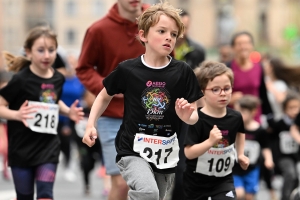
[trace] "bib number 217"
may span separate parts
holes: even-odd
[[[156,155],[156,165],[160,165],[160,161],[162,154],[162,149],[158,149],[155,153],[154,151],[154,155]],[[150,160],[152,158],[153,154],[153,150],[151,148],[147,147],[143,150],[143,153],[147,154],[147,156]],[[164,163],[166,163],[169,161],[167,160],[169,156],[172,152],[173,150],[172,146],[171,148],[165,149],[165,154],[166,154],[164,158]]]

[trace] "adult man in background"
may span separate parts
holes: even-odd
[[[188,36],[188,32],[190,24],[190,20],[191,20],[190,16],[188,12],[183,10],[180,15],[182,21],[185,26],[185,31],[183,35],[183,38],[178,38],[175,48],[175,59],[184,61],[188,63],[191,67],[193,69],[194,69],[202,63],[205,59],[205,51],[202,45],[194,41]]]
[[[135,37],[138,31],[136,19],[148,5],[142,4],[142,0],[118,0],[109,11],[107,15],[90,26],[87,30],[83,43],[78,65],[76,71],[78,77],[87,89],[96,95],[102,90],[103,86],[102,80],[115,69],[119,63],[125,60],[139,56],[145,52],[145,48],[137,41]],[[114,143],[116,134],[121,124],[124,111],[124,101],[123,96],[116,95],[112,100],[102,116],[98,119],[97,128],[103,151],[104,161],[106,169],[106,173],[111,176],[111,181],[112,185],[108,200],[127,200],[128,186],[120,174],[119,170],[115,163],[116,151]]]

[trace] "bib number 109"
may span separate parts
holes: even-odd
[[[225,158],[227,159],[220,158],[215,160],[215,158],[213,158],[209,160],[208,159],[209,167],[209,172],[212,172],[213,168],[214,164],[215,166],[215,168],[216,172],[220,173],[221,172],[224,170],[225,172],[229,169],[231,162],[231,161],[230,157]]]

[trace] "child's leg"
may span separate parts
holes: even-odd
[[[159,190],[151,167],[147,161],[146,161],[142,158],[134,156],[127,156],[122,158],[117,164],[120,170],[122,176],[127,183],[130,189],[128,193],[130,200],[158,200],[159,198]]]
[[[12,174],[14,182],[14,184],[18,200],[33,200],[34,196],[34,169],[30,167],[26,168],[16,167],[11,167]]]
[[[297,179],[296,163],[290,158],[283,158],[279,160],[279,166],[282,172],[283,178],[284,180],[281,194],[281,198],[282,200],[289,199],[289,197],[291,193],[295,186]]]
[[[257,167],[252,170],[246,175],[245,176],[245,188],[246,194],[245,199],[248,200],[253,200],[256,193],[258,192],[259,188],[259,183],[260,171],[260,167]]]
[[[162,174],[154,172],[155,180],[156,180],[159,192],[159,194],[160,200],[163,200],[168,191],[171,187],[174,180],[175,174]]]
[[[54,182],[56,174],[57,164],[49,163],[45,164],[43,164],[37,167],[36,169],[35,176],[37,188],[37,199],[53,199],[53,190]]]
[[[245,192],[244,187],[245,189],[244,183],[243,176],[233,175],[234,185],[236,191],[237,199],[240,200],[244,199],[245,196]]]

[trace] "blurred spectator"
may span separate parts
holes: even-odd
[[[64,164],[65,168],[64,177],[67,181],[75,181],[76,176],[70,166],[71,154],[71,145],[73,140],[76,135],[75,129],[74,127],[75,123],[67,117],[60,116],[57,130],[58,130],[58,135],[60,139],[61,143],[61,150],[64,156]],[[65,82],[63,86],[63,91],[61,96],[62,102],[63,100],[68,107],[77,99],[82,99],[85,92],[85,88],[78,79],[75,74],[75,68],[77,64],[76,59],[73,55],[68,56],[69,65],[67,68],[63,67],[64,68]],[[60,64],[55,67],[62,67]]]
[[[180,15],[183,23],[185,27],[185,31],[183,35],[183,38],[178,38],[174,51],[175,51],[175,59],[184,61],[188,63],[191,67],[193,69],[194,69],[202,63],[205,59],[205,51],[202,45],[194,41],[188,36],[188,32],[190,24],[190,20],[191,20],[189,13],[183,10]]]
[[[0,119],[0,155],[2,155],[3,169],[3,178],[6,180],[10,180],[10,178],[8,170],[8,142],[7,133],[6,120],[2,119]],[[1,70],[0,73],[0,88],[4,87],[12,77],[12,72],[8,72],[4,70]]]
[[[250,59],[250,55],[254,48],[254,43],[252,35],[248,32],[244,31],[245,32],[239,32],[233,35],[231,42],[232,47],[234,55],[233,60],[228,63],[228,66],[232,69],[235,78],[234,81],[232,97],[230,104],[232,107],[235,102],[239,99],[245,94],[250,94],[260,98],[262,102],[261,106],[258,110],[255,118],[259,123],[261,114],[269,115],[272,111],[267,95],[266,86],[264,80],[264,74],[263,69],[260,62],[255,63]]]
[[[218,48],[219,62],[224,63],[226,63],[224,64],[231,62],[233,58],[233,54],[232,49],[230,45],[231,44],[220,44]]]

